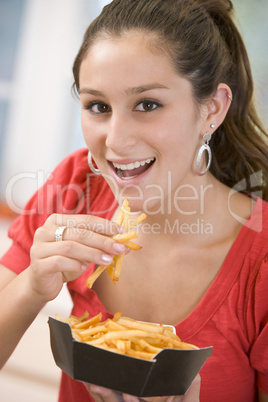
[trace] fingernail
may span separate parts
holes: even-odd
[[[96,393],[100,392],[99,393],[101,392],[101,388],[95,385],[91,384],[90,387],[89,387],[92,392]]]
[[[124,244],[118,243],[114,243],[113,245],[113,249],[115,252],[122,253],[125,251],[126,247],[125,248]]]
[[[85,271],[87,269],[88,265],[87,265],[83,263],[82,262],[81,269],[83,271]]]
[[[134,402],[139,401],[139,399],[133,396],[128,394],[124,394],[123,396],[123,400],[126,402]]]
[[[113,257],[110,255],[106,254],[102,254],[101,259],[101,260],[105,266],[106,264],[108,265],[113,261]]]

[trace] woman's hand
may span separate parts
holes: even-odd
[[[124,245],[113,240],[110,236],[114,235],[120,232],[120,228],[113,222],[98,217],[87,215],[62,215],[54,214],[50,216],[42,227],[38,228],[35,234],[30,254],[31,260],[29,271],[30,285],[33,291],[37,293],[44,302],[52,300],[57,296],[65,282],[73,280],[80,276],[91,262],[101,265],[109,265],[112,260],[112,255],[118,255],[128,251]],[[55,241],[55,235],[56,229],[60,226],[66,226],[63,235],[63,241]]]
[[[201,381],[200,375],[197,375],[190,387],[185,395],[181,396],[154,397],[146,398],[141,398],[113,391],[109,389],[90,384],[84,383],[85,386],[89,392],[96,402],[149,402],[199,402],[199,398]]]

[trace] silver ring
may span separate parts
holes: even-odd
[[[60,226],[56,229],[55,234],[55,241],[60,241],[64,240],[62,238],[64,232],[67,227],[68,226]]]

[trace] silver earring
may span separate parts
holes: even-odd
[[[88,151],[88,164],[92,172],[96,175],[100,175],[101,173],[99,169],[95,168],[92,161],[92,157],[90,153]]]
[[[211,150],[209,144],[209,142],[211,138],[211,134],[209,133],[205,133],[203,137],[204,144],[200,147],[197,158],[197,162],[196,169],[198,175],[201,176],[205,174],[208,170],[211,164],[212,156]],[[201,159],[204,151],[207,151],[208,155],[208,162],[206,167],[205,170],[201,171],[200,169]]]

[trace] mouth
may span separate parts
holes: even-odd
[[[153,164],[156,158],[152,157],[145,160],[137,161],[126,164],[124,164],[113,162],[109,162],[109,163],[112,167],[118,177],[124,180],[128,180],[132,179],[148,170]]]

